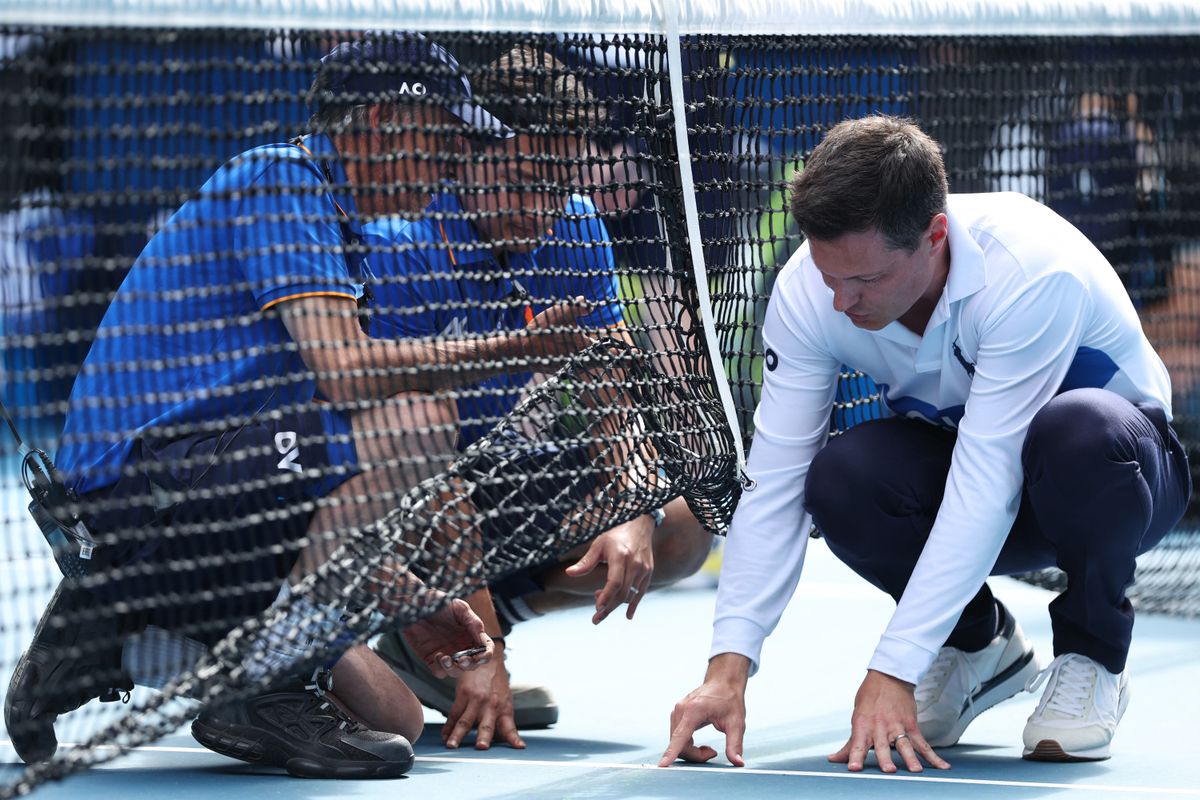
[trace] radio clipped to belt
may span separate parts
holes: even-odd
[[[65,578],[73,580],[83,579],[94,571],[94,558],[97,545],[86,525],[72,507],[78,501],[75,492],[67,487],[49,455],[41,449],[29,447],[23,440],[6,408],[0,402],[0,412],[14,437],[21,457],[22,479],[31,497],[29,511],[50,546],[56,561]]]

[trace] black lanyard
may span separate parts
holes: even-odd
[[[369,308],[374,298],[368,278],[363,269],[364,255],[361,251],[361,237],[356,234],[350,224],[350,217],[338,202],[334,193],[335,182],[331,167],[326,159],[319,159],[303,142],[303,137],[296,137],[288,142],[303,151],[319,168],[324,178],[330,198],[339,213],[338,222],[341,234],[343,255],[349,274],[356,276],[362,283],[362,294],[357,300],[359,322],[363,332],[370,335],[370,315]]]

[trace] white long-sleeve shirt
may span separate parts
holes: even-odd
[[[1170,385],[1167,370],[1145,337],[1135,310],[1113,268],[1082,234],[1048,208],[1018,193],[952,195],[948,203],[950,266],[946,285],[922,337],[895,322],[878,331],[861,330],[837,311],[805,244],[777,277],[764,325],[765,362],[763,390],[747,472],[758,486],[743,494],[731,524],[717,598],[712,655],[728,652],[745,654],[757,671],[763,641],[775,627],[799,580],[810,524],[803,510],[805,481],[811,461],[825,442],[840,364],[846,364],[873,377],[893,412],[958,430],[943,502],[916,568],[868,667],[916,683],[990,572],[1017,514],[1024,478],[1019,455],[1032,417],[1060,390],[1100,386],[1134,402],[1153,402],[1170,412]]]

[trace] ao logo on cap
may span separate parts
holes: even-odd
[[[417,82],[410,83],[406,82],[402,82],[397,93],[402,94],[410,94],[418,96],[423,96],[427,94],[427,88],[423,83]]]

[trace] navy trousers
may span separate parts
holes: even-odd
[[[1057,566],[1068,575],[1068,588],[1050,604],[1055,654],[1078,653],[1091,657],[1116,674],[1124,669],[1135,615],[1124,592],[1133,579],[1136,556],[1156,545],[1182,517],[1192,490],[1185,450],[1157,406],[1136,406],[1106,389],[1077,389],[1055,396],[1033,419],[1023,449],[1024,486],[1019,513],[991,574],[1004,575]],[[806,484],[805,504],[834,554],[861,576],[899,601],[931,530],[943,495],[957,433],[903,417],[865,422],[832,439],[813,461]],[[970,651],[981,649],[994,637],[995,601],[986,583],[967,606],[946,644]]]

